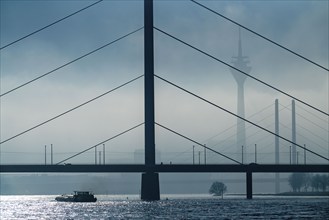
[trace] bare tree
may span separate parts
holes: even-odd
[[[211,186],[209,190],[209,193],[214,195],[217,196],[222,196],[223,199],[223,195],[227,190],[227,188],[225,184],[221,182],[215,181],[217,182],[214,182]]]

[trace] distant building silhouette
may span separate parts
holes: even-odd
[[[236,70],[232,69],[230,69],[233,76],[237,83],[237,115],[245,119],[244,91],[244,84],[247,77],[247,76]],[[237,120],[237,132],[236,136],[237,158],[239,161],[243,158],[240,156],[242,151],[242,145],[243,147],[243,153],[245,159],[246,158],[246,140],[245,121],[239,118]],[[234,57],[231,58],[233,58],[232,62],[234,67],[248,74],[250,73],[251,69],[252,68],[246,65],[249,63],[248,57],[242,55],[241,31],[240,29],[239,29],[238,51],[238,55]],[[243,159],[245,161],[247,160]]]

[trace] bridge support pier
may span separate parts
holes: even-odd
[[[141,191],[141,200],[147,201],[151,201],[160,200],[159,181],[159,174],[157,173],[151,172],[147,172],[142,174]]]
[[[253,196],[252,191],[252,172],[248,171],[246,173],[246,189],[247,199],[252,199]]]

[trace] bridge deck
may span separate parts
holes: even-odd
[[[160,165],[151,166],[132,164],[121,164],[93,165],[79,164],[81,165],[0,165],[0,173],[11,173],[28,172],[62,173],[111,173],[117,172],[118,173],[139,173],[148,172],[171,173],[177,173],[182,172],[186,173],[215,172],[241,173],[248,172],[274,173],[295,172],[322,172],[324,173],[329,172],[329,165],[280,165],[264,164],[260,165],[256,164],[242,165],[232,165],[228,164],[214,165],[186,165],[182,164]]]

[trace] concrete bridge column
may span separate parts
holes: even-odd
[[[142,174],[141,191],[141,199],[147,201],[149,201],[160,200],[159,183],[159,174],[157,173],[151,172],[147,172]]]
[[[251,171],[247,171],[246,174],[246,189],[247,199],[252,199],[253,196],[252,191],[252,173]]]

